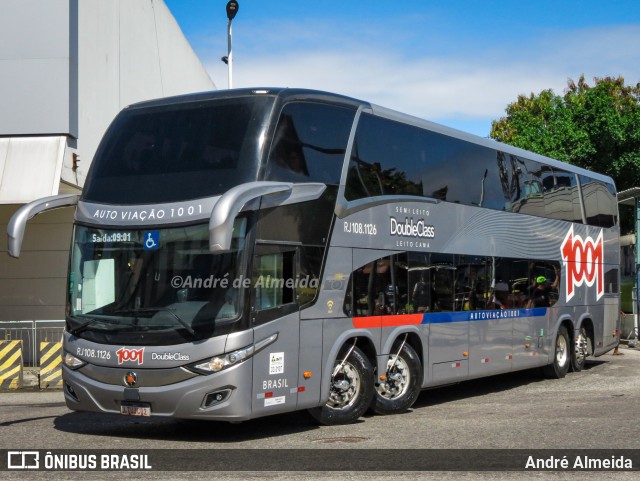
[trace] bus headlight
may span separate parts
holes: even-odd
[[[189,366],[193,370],[203,374],[208,374],[215,373],[240,363],[253,356],[255,349],[253,345],[241,349],[227,354],[213,357],[209,360]]]
[[[63,356],[63,363],[69,368],[74,370],[79,368],[85,365],[87,363],[67,352],[64,352],[62,358]]]
[[[191,370],[191,371],[206,375],[219,372],[235,365],[239,364],[248,359],[263,349],[276,341],[278,337],[278,333],[274,333],[268,337],[261,340],[251,345],[227,354],[222,354],[205,361],[200,361],[184,367]]]

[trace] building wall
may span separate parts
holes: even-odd
[[[0,137],[0,204],[12,204],[25,203],[38,198],[54,195],[61,193],[60,179],[62,167],[65,156],[70,156],[72,151],[69,146],[71,138],[65,135],[51,136],[39,136]]]
[[[21,255],[19,259],[10,258],[7,252],[7,235],[0,236],[0,320],[57,320],[64,319],[65,291],[74,208],[63,208],[41,214],[32,219],[27,227]],[[0,227],[2,234],[6,233],[7,221],[19,206],[15,205],[0,205]]]
[[[77,9],[77,0],[0,0],[0,104],[1,108],[0,123],[0,135],[69,134],[75,137],[77,133],[77,109],[73,108],[75,100],[71,91],[77,77],[76,63],[77,24],[74,20]]]
[[[0,0],[0,160],[0,321],[25,320],[58,320],[64,318],[66,278],[74,209],[68,208],[38,215],[27,224],[21,257],[15,260],[7,255],[6,228],[10,218],[20,205],[45,195],[72,192],[83,185],[92,158],[104,132],[116,114],[129,103],[170,95],[214,89],[214,84],[191,48],[163,0]]]

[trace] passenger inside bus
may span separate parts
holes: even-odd
[[[425,277],[426,277],[424,271],[421,275],[420,280],[418,280],[414,286],[412,297],[414,307],[416,312],[420,313],[429,311],[430,297],[430,292],[428,284]]]
[[[475,283],[472,288],[468,295],[468,309],[473,310],[482,309],[481,305],[480,300],[483,293],[481,288],[479,284]]]
[[[542,271],[537,267],[538,274],[532,274],[531,283],[528,290],[528,301],[526,307],[549,307],[555,304],[558,299],[558,292],[560,277],[559,265],[547,266]],[[551,282],[548,276],[554,276]],[[549,268],[548,267],[553,267],[553,274]],[[531,273],[535,272],[532,268]]]
[[[527,307],[531,308],[536,307],[550,307],[551,301],[550,295],[552,290],[552,288],[549,284],[545,276],[537,276],[534,287],[530,290],[529,301]]]

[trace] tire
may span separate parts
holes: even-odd
[[[587,357],[590,353],[590,341],[585,327],[581,326],[574,342],[574,349],[572,350],[571,363],[571,371],[576,372],[580,372],[584,367]]]
[[[570,342],[568,332],[565,326],[560,326],[557,335],[555,343],[553,362],[542,369],[545,377],[552,379],[559,379],[564,377],[568,371],[571,363],[571,346],[574,346]]]
[[[324,425],[336,425],[353,423],[364,414],[371,403],[374,392],[373,379],[373,368],[369,360],[358,348],[354,347],[345,362],[341,370],[332,377],[328,402],[323,406],[311,409],[308,411],[316,421]],[[347,347],[341,350],[337,357],[334,369],[340,364],[351,348]]]
[[[419,358],[415,351],[409,344],[405,343],[399,353],[400,344],[396,343],[391,350],[387,363],[386,380],[375,385],[375,390],[370,409],[374,413],[383,415],[394,414],[404,412],[414,404],[420,392],[422,373],[422,368]]]

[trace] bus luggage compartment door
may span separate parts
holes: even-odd
[[[433,383],[452,382],[464,380],[468,375],[468,360],[460,360],[456,361],[452,361],[432,364],[432,379]]]
[[[432,375],[431,382],[435,383],[452,382],[462,380],[468,377],[469,369],[468,362],[469,340],[469,322],[435,322],[430,324],[429,333],[429,358],[432,365]]]

